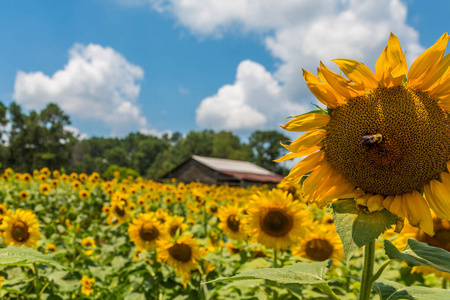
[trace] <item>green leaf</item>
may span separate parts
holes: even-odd
[[[380,296],[381,300],[408,299],[427,300],[431,299],[436,300],[445,300],[450,299],[450,290],[439,289],[435,288],[430,288],[419,286],[405,286],[396,282],[384,279],[381,279],[373,283],[373,288]]]
[[[396,222],[396,217],[384,209],[370,214],[365,213],[364,209],[359,209],[353,199],[345,199],[337,201],[332,204],[333,214],[333,219],[335,223],[336,229],[339,235],[343,245],[344,255],[347,264],[350,259],[357,250],[371,241],[375,239],[388,228]]]
[[[333,293],[328,285],[329,282],[335,282],[339,280],[325,280],[324,277],[332,262],[332,260],[322,262],[304,263],[298,263],[282,268],[264,268],[243,272],[232,277],[227,278],[221,277],[217,279],[213,280],[207,283],[237,280],[245,280],[264,279],[279,282],[277,283],[288,284],[293,283],[301,285],[302,284],[306,284],[313,285],[329,294]]]
[[[430,246],[425,243],[423,243],[411,238],[409,238],[405,248],[401,253],[389,240],[385,240],[384,244],[386,253],[391,259],[396,259],[405,261],[410,267],[419,266],[426,266],[434,268],[440,271],[446,272],[450,272],[450,252],[440,248]]]
[[[17,265],[27,265],[35,263],[44,264],[52,266],[58,269],[63,269],[67,270],[70,269],[59,264],[53,256],[49,254],[44,254],[32,248],[20,247],[10,245],[6,248],[0,249],[0,265],[6,266]]]

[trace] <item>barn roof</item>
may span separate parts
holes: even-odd
[[[233,176],[239,179],[254,181],[269,182],[279,182],[284,178],[277,174],[256,165],[250,162],[246,161],[235,160],[219,158],[215,158],[193,155],[192,159],[212,169],[223,173],[229,175]]]

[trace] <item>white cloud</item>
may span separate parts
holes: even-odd
[[[228,33],[241,32],[245,34],[255,32],[262,36],[262,42],[266,48],[279,63],[269,82],[277,81],[277,85],[287,104],[296,100],[302,104],[317,103],[301,78],[301,68],[315,72],[320,60],[332,69],[338,70],[330,60],[336,58],[350,58],[361,61],[373,70],[375,62],[386,44],[391,31],[398,36],[410,62],[423,50],[418,41],[418,32],[406,23],[407,6],[399,0],[287,0],[283,1],[273,0],[119,0],[131,4],[147,4],[157,11],[174,16],[178,25],[186,28],[197,36],[219,38]],[[277,124],[267,119],[269,110],[261,110],[258,103],[250,103],[251,94],[243,95],[243,91],[253,90],[254,82],[237,81],[232,85],[225,85],[219,89],[216,95],[204,99],[197,111],[197,121],[200,126],[210,126],[214,128],[241,128],[256,125]],[[273,99],[272,108],[278,109],[278,100],[274,99],[271,88],[262,88],[259,93],[268,92],[265,96],[258,95],[263,99]],[[301,113],[292,110],[284,116]],[[209,118],[207,112],[215,111]]]
[[[291,111],[301,112],[305,111],[305,107],[291,102],[283,94],[282,89],[278,81],[261,65],[249,60],[245,60],[239,64],[235,82],[231,85],[226,85],[220,88],[216,95],[207,98],[202,101],[196,112],[196,120],[199,125],[203,127],[221,130],[235,130],[264,129],[273,128],[273,125],[279,123]]]
[[[64,126],[64,130],[69,132],[73,134],[73,136],[77,138],[79,141],[84,140],[88,138],[88,134],[86,133],[80,133],[79,129],[75,127],[69,125],[65,125],[67,126]]]
[[[76,44],[69,50],[69,60],[63,69],[56,71],[51,77],[39,72],[26,73],[22,71],[17,72],[13,98],[20,104],[28,109],[41,109],[49,102],[57,103],[67,114],[87,120],[100,120],[105,123],[111,128],[111,135],[115,136],[127,134],[131,130],[139,130],[147,128],[147,122],[136,102],[140,92],[140,86],[137,82],[145,76],[143,70],[139,67],[128,62],[122,55],[111,48],[93,44],[86,45]]]

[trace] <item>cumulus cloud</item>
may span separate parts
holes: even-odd
[[[93,44],[86,45],[76,44],[69,50],[69,61],[62,69],[55,72],[51,77],[39,72],[27,72],[19,71],[16,76],[13,99],[27,109],[41,109],[49,102],[57,103],[67,114],[87,120],[101,120],[111,128],[111,135],[116,136],[125,134],[132,130],[141,130],[147,128],[147,120],[142,115],[137,103],[140,90],[139,80],[143,78],[144,72],[141,68],[127,61],[122,55],[111,48]]]
[[[412,61],[423,49],[418,41],[418,33],[406,23],[407,6],[399,0],[288,0],[284,1],[272,0],[231,0],[227,1],[195,0],[119,0],[131,4],[147,4],[155,10],[175,17],[177,24],[187,29],[197,36],[219,38],[229,33],[242,32],[246,34],[256,32],[262,37],[262,43],[275,59],[279,62],[274,73],[269,75],[273,79],[265,82],[276,82],[281,91],[277,92],[284,97],[286,103],[292,103],[296,98],[299,103],[307,104],[315,101],[301,78],[301,68],[314,72],[321,59],[331,69],[338,70],[330,60],[336,58],[351,58],[363,62],[373,70],[374,63],[385,46],[390,33],[394,33],[398,36],[407,55],[408,61]],[[244,81],[237,80],[235,84],[222,86],[215,95],[204,99],[197,111],[197,121],[199,125],[219,128],[250,127],[250,123],[259,125],[271,123],[268,119],[270,110],[261,110],[258,103],[250,103],[250,94],[242,95],[243,91],[253,90],[254,82],[247,82],[251,85],[246,88]],[[216,110],[217,119],[207,118],[204,112],[213,110],[213,101],[220,104],[223,110]],[[263,99],[274,99],[272,88],[264,88],[258,93],[267,92]],[[277,109],[278,102],[274,101],[271,107]],[[300,112],[292,111],[286,115],[298,114]],[[243,104],[242,108],[236,108],[239,103]],[[246,120],[242,120],[242,115],[247,115]]]
[[[277,80],[261,65],[248,59],[240,63],[237,69],[236,79],[233,84],[224,86],[218,90],[217,94],[207,98],[202,101],[196,112],[196,121],[200,126],[220,130],[244,130],[269,128],[284,118],[289,112],[294,111],[300,113],[306,111],[305,107],[290,101],[283,93],[282,88]]]

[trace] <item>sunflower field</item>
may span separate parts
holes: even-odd
[[[242,187],[210,186],[197,183],[159,182],[137,178],[121,178],[119,173],[111,180],[104,180],[97,174],[65,174],[45,168],[32,174],[21,174],[7,168],[0,177],[0,193],[2,201],[0,209],[2,243],[0,253],[1,298],[7,299],[356,299],[359,292],[362,252],[344,242],[345,250],[336,230],[340,228],[335,222],[352,223],[345,219],[349,212],[344,203],[334,207],[334,214],[304,203],[300,193],[301,186],[284,183],[273,189],[263,186]],[[430,268],[433,259],[420,258],[398,250],[407,245],[413,250],[418,247],[407,237],[413,237],[429,248],[440,247],[442,251],[448,252],[450,228],[450,222],[435,218],[435,231],[441,233],[432,237],[406,223],[400,236],[390,229],[383,234],[386,242],[376,241],[375,265],[384,270],[382,281],[375,282],[373,295],[378,292],[382,300],[393,295],[401,296],[412,295],[418,299],[427,299],[426,287],[446,287],[448,262],[440,265],[440,271]],[[389,217],[382,215],[355,212],[370,226],[371,218]],[[439,289],[441,299],[449,296],[445,290]],[[386,252],[391,259],[386,262]],[[410,261],[422,259],[421,263]]]

